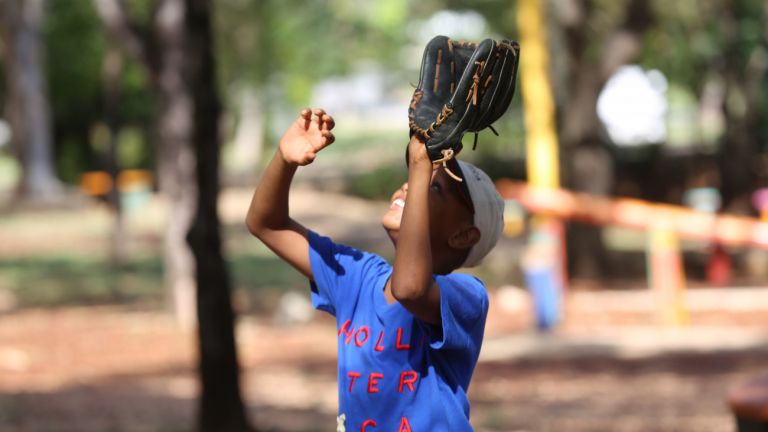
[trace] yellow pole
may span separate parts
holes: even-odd
[[[560,185],[559,172],[558,142],[555,126],[555,107],[553,94],[549,79],[549,62],[545,28],[543,21],[543,8],[540,0],[518,0],[517,20],[519,29],[521,50],[520,69],[526,132],[526,164],[528,180],[532,186],[556,188]]]
[[[559,174],[558,142],[555,124],[555,107],[553,94],[550,82],[548,51],[545,28],[542,11],[542,0],[518,0],[517,20],[521,47],[520,70],[520,78],[523,102],[526,137],[526,165],[528,181],[531,186],[545,188],[559,188],[560,183]],[[551,271],[551,279],[556,290],[556,322],[561,319],[563,300],[567,285],[564,253],[565,249],[562,222],[554,217],[536,216],[532,224],[528,249],[528,253],[535,254],[538,249],[545,248]]]

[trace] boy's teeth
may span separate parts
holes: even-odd
[[[404,208],[405,202],[403,199],[398,198],[393,201],[393,204],[398,206],[402,208]]]

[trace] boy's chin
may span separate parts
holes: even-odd
[[[396,231],[400,229],[400,225],[402,216],[402,213],[398,213],[388,212],[381,218],[381,223],[385,230],[389,231],[392,230]]]
[[[388,228],[385,224],[384,228],[388,236],[394,245],[398,244],[397,243],[397,239],[399,235],[399,229],[394,229]]]

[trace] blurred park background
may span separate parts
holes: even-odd
[[[768,13],[768,2],[756,0],[419,0],[356,1],[350,0],[0,0],[0,423],[1,431],[332,431],[336,413],[335,332],[333,319],[310,310],[306,281],[248,234],[244,221],[252,191],[281,134],[303,106],[323,107],[336,118],[336,142],[296,176],[291,206],[296,220],[344,243],[392,257],[394,252],[378,222],[392,191],[406,179],[403,154],[407,139],[407,110],[426,42],[437,34],[468,41],[508,38],[522,42],[518,91],[507,114],[494,125],[500,136],[483,131],[473,152],[470,135],[460,156],[486,169],[507,199],[505,236],[483,265],[471,271],[485,279],[492,301],[484,348],[470,392],[473,424],[481,431],[736,431],[727,400],[732,386],[768,371]]]

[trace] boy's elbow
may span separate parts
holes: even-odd
[[[247,217],[245,221],[246,226],[248,230],[253,236],[257,237],[261,237],[264,230],[264,226],[256,221],[252,217]]]
[[[412,302],[421,299],[426,293],[426,287],[422,287],[414,281],[409,281],[402,283],[393,283],[391,288],[393,297],[399,302]]]

